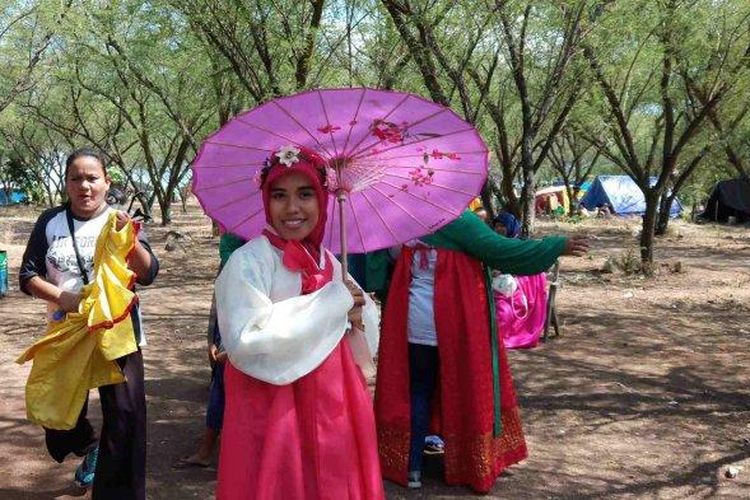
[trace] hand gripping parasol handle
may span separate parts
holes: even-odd
[[[343,189],[336,190],[336,198],[338,203],[340,223],[340,242],[341,252],[340,254],[342,270],[342,280],[347,282],[348,272],[348,256],[346,232],[345,213],[344,205],[347,201],[347,192]]]

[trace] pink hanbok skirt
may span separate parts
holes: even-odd
[[[547,298],[547,282],[545,273],[541,273],[530,276],[515,276],[518,286],[512,297],[507,296],[496,292],[494,293],[498,331],[507,349],[530,348],[537,346],[543,331],[546,314]]]
[[[241,499],[263,500],[268,499],[300,500],[331,499],[385,499],[379,464],[372,400],[359,367],[354,362],[348,342],[344,339],[323,363],[311,373],[288,385],[278,386],[259,381],[241,372],[227,362],[225,377],[226,404],[221,440],[217,494],[218,500]]]

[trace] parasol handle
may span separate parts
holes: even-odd
[[[347,242],[344,204],[347,202],[347,193],[343,188],[336,191],[336,198],[338,203],[340,224],[340,245],[341,251],[342,281],[348,281],[348,257]]]

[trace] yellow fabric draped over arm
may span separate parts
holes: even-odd
[[[82,299],[77,312],[68,313],[62,321],[50,322],[45,336],[34,344],[16,360],[20,364],[33,359],[33,364],[26,386],[27,419],[46,428],[66,430],[74,427],[90,389],[105,385],[121,383],[125,380],[116,359],[138,350],[130,313],[138,298],[131,289],[136,276],[127,266],[126,259],[135,246],[137,231],[132,221],[119,231],[115,230],[116,212],[112,212],[97,241],[94,257],[94,280],[82,289]]]

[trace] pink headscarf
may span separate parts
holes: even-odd
[[[319,217],[316,225],[309,235],[300,241],[286,240],[274,232],[266,229],[263,233],[273,245],[283,251],[282,262],[287,269],[302,273],[302,293],[306,294],[316,290],[332,280],[332,265],[327,254],[323,269],[319,266],[321,251],[321,246],[324,235],[327,218],[328,194],[321,177],[325,170],[325,161],[313,151],[306,148],[299,148],[298,160],[288,166],[281,162],[276,153],[271,155],[271,164],[264,176],[261,187],[267,222],[270,226],[272,222],[269,209],[271,190],[274,183],[283,176],[293,173],[300,173],[309,179],[315,192],[319,210]]]

